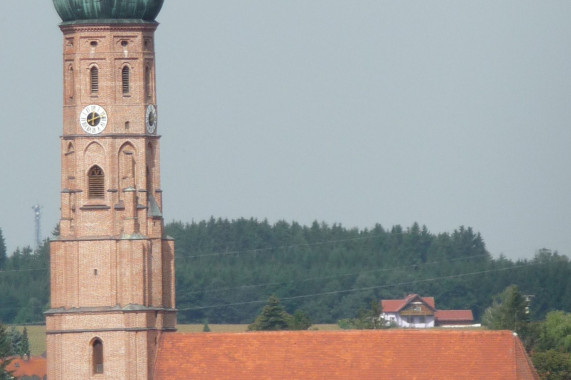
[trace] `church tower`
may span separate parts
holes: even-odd
[[[164,0],[52,0],[62,20],[60,28],[63,33],[63,132],[61,138],[61,214],[58,237],[50,243],[51,307],[46,314],[48,376],[49,380],[98,379],[151,379],[160,334],[175,330],[176,318],[174,295],[174,242],[164,235],[163,226],[155,78],[154,32],[159,24],[155,20]]]

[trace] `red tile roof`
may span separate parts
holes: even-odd
[[[473,315],[471,310],[438,310],[435,314],[435,318],[438,323],[461,322],[473,322]]]
[[[397,313],[408,304],[416,299],[420,300],[426,304],[433,309],[435,309],[435,302],[433,297],[421,297],[416,294],[409,294],[406,298],[402,299],[390,300],[382,300],[381,303],[382,312],[389,313]]]
[[[161,337],[154,375],[154,380],[179,379],[206,380],[268,380],[325,379],[329,380],[434,379],[539,380],[518,338],[508,331],[464,330],[395,330],[272,332],[230,333],[223,334],[205,333],[167,333]]]
[[[11,363],[7,367],[7,371],[13,371],[13,377],[19,378],[25,376],[29,377],[36,376],[42,380],[47,374],[47,369],[46,358],[37,356],[39,357],[32,357],[28,360],[24,360],[18,357],[12,359]]]

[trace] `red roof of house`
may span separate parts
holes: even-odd
[[[469,322],[473,322],[473,315],[471,310],[438,310],[435,314],[435,318],[438,323],[457,322],[462,322],[464,321]]]
[[[7,371],[13,371],[12,375],[16,378],[19,378],[25,376],[29,377],[36,376],[42,380],[47,374],[47,369],[46,358],[37,356],[39,357],[32,357],[27,360],[22,359],[18,357],[12,359],[11,363],[7,367]]]
[[[256,332],[215,334],[211,333],[166,333],[161,337],[154,374],[154,380],[179,379],[208,380],[261,380],[325,379],[330,380],[431,379],[535,380],[539,379],[518,337],[509,331],[463,330],[390,330]]]
[[[381,303],[382,312],[389,313],[397,313],[407,305],[417,299],[423,302],[433,309],[435,309],[435,303],[433,297],[421,297],[416,294],[411,294],[403,299],[387,300],[382,300]]]

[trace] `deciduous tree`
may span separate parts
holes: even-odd
[[[544,350],[554,349],[566,353],[571,354],[571,314],[560,311],[553,311],[548,313],[544,322],[543,322],[539,338],[538,348]]]
[[[381,303],[377,300],[371,301],[371,305],[370,309],[360,309],[357,314],[357,317],[352,319],[343,319],[338,321],[339,326],[344,329],[377,329],[390,328],[392,325],[387,324],[385,320],[381,317],[382,312]]]
[[[553,349],[551,350],[532,353],[531,357],[535,368],[542,379],[543,380],[567,380],[571,379],[571,354],[562,352]]]
[[[289,328],[292,330],[307,330],[312,324],[312,323],[308,315],[304,312],[300,310],[296,310],[293,315],[292,315],[288,324],[289,324]]]

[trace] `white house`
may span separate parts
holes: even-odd
[[[435,306],[435,302],[433,297],[421,297],[416,294],[411,294],[403,299],[387,300],[381,300],[381,305],[382,311],[380,317],[385,320],[387,324],[393,324],[399,327],[408,328],[429,328],[437,326],[445,326],[449,327],[456,326],[465,326],[473,323],[473,316],[471,310],[437,310]]]

